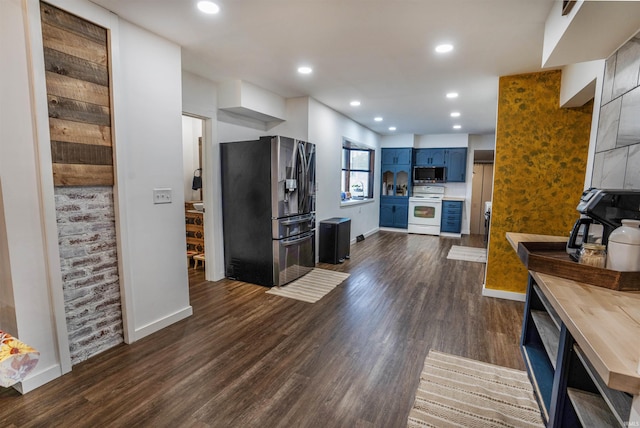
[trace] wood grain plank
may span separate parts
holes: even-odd
[[[48,48],[104,66],[108,66],[108,55],[106,43],[102,42],[99,43],[83,37],[76,33],[45,23],[42,24],[43,41],[44,47]]]
[[[56,163],[67,164],[103,165],[113,165],[113,155],[112,148],[107,146],[102,146],[65,142],[51,141],[52,162]]]
[[[95,145],[112,146],[112,141],[111,128],[107,126],[90,124],[53,118],[49,118],[50,132],[50,139],[56,141],[60,141]]]
[[[62,97],[48,95],[48,99],[49,117],[53,118],[86,123],[103,126],[111,126],[111,121],[110,112],[109,108],[93,104],[77,101]]]
[[[107,43],[107,30],[104,28],[55,7],[41,1],[40,5],[41,15],[41,19],[44,23],[61,28],[82,36],[92,41],[106,45]]]
[[[105,165],[61,164],[55,162],[52,166],[53,168],[54,186],[112,186],[114,182],[113,167]]]
[[[106,107],[110,107],[110,95],[108,87],[77,79],[48,71],[46,73],[46,85],[48,94],[62,97],[78,101],[95,104]]]
[[[108,87],[109,85],[109,75],[107,67],[52,49],[45,47],[44,50],[45,70],[70,77]]]

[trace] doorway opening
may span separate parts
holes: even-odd
[[[474,157],[472,187],[471,213],[470,224],[470,233],[487,236],[488,226],[487,218],[485,214],[490,207],[492,199],[493,173],[494,161],[494,150],[474,150]]]
[[[182,115],[183,168],[184,196],[186,235],[186,260],[189,273],[189,282],[196,278],[204,278],[204,266],[206,261],[204,215],[205,217],[203,188],[205,184],[203,178],[203,138],[205,121],[194,116]]]

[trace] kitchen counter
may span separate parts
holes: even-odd
[[[467,200],[463,197],[445,196],[443,198],[444,201],[459,201],[464,202]]]
[[[639,371],[640,351],[638,344],[640,338],[640,293],[632,292],[621,292],[536,272],[530,272],[576,341],[588,357],[605,383],[611,388],[621,390],[635,395],[640,394],[640,375]],[[522,241],[533,242],[566,242],[567,238],[554,236],[507,233],[507,238],[517,252],[517,243]]]
[[[640,321],[640,293],[616,291],[546,274],[530,271],[531,275],[571,335],[606,386],[612,389],[626,392],[634,396],[629,424],[640,423]],[[566,242],[568,237],[513,233],[506,233],[507,239],[517,252],[518,242]]]

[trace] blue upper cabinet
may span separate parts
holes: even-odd
[[[382,148],[382,164],[393,165],[411,165],[412,155],[412,148]]]
[[[424,148],[422,149],[414,149],[413,158],[413,166],[442,166],[446,167],[446,182],[465,182],[466,178],[466,172],[467,148]]]
[[[414,150],[414,166],[445,166],[446,161],[445,154],[445,149],[441,148],[431,148],[427,149],[418,149]]]
[[[467,149],[465,148],[451,148],[446,150],[446,182],[466,182]]]

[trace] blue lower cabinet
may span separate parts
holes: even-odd
[[[462,215],[462,209],[463,201],[448,201],[444,200],[442,204],[441,232],[450,233],[461,233]]]
[[[379,224],[381,227],[408,228],[408,198],[392,198],[395,200],[389,201],[382,200],[380,207],[380,220]]]

